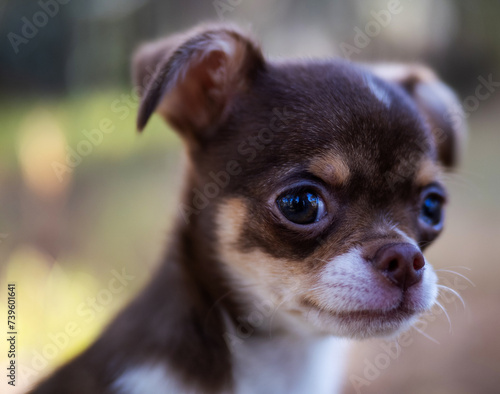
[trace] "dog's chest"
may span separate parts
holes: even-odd
[[[325,394],[334,394],[340,392],[344,367],[345,354],[348,342],[330,337],[318,339],[276,338],[255,338],[251,337],[233,347],[234,389],[234,394],[302,394],[306,393]],[[181,393],[202,394],[200,390],[188,386],[178,378],[166,364],[160,363],[138,365],[130,369],[115,381],[113,388],[117,394],[137,394],[149,392]]]

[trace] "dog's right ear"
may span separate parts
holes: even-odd
[[[211,128],[223,119],[234,95],[247,88],[253,74],[264,67],[264,60],[260,49],[249,37],[233,27],[226,25],[216,25],[198,28],[186,34],[174,36],[159,42],[144,45],[136,52],[133,62],[134,84],[140,88],[142,97],[137,122],[139,132],[143,129],[154,111],[158,112],[185,138],[196,140],[206,138]]]
[[[434,136],[439,160],[446,168],[451,168],[457,165],[463,152],[466,136],[465,117],[461,106],[456,96],[448,86],[441,82],[434,72],[425,66],[414,64],[372,64],[368,68],[381,78],[399,85],[408,93],[426,119]]]

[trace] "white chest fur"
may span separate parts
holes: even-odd
[[[340,391],[343,378],[343,372],[347,346],[347,341],[331,337],[311,338],[298,338],[294,335],[281,338],[250,338],[235,346],[233,350],[235,374],[236,394],[305,394],[309,393],[322,394],[334,394]]]
[[[175,375],[166,364],[158,362],[143,364],[129,369],[113,383],[113,389],[116,394],[142,394],[149,393],[168,394],[172,393],[187,394],[201,394],[193,389],[186,387]]]

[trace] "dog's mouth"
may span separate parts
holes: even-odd
[[[340,319],[351,319],[355,320],[372,319],[391,319],[400,318],[400,319],[409,318],[419,312],[408,306],[404,299],[397,305],[393,308],[385,310],[370,309],[347,311],[339,311],[331,310],[327,308],[319,307],[314,303],[306,299],[304,299],[302,303],[306,308],[311,308],[331,315]]]
[[[409,327],[419,314],[423,312],[410,307],[404,298],[396,307],[386,310],[367,309],[363,310],[347,311],[337,311],[322,307],[320,307],[311,301],[303,300],[302,305],[307,311],[305,316],[307,320],[325,331],[344,336],[360,338],[375,336],[389,335],[402,329]]]
[[[365,321],[368,323],[371,321],[375,322],[380,320],[389,321],[403,321],[408,319],[412,317],[419,312],[413,310],[402,304],[399,305],[399,306],[393,309],[387,310],[366,310],[347,312],[341,312],[325,311],[344,321],[354,320],[352,321]]]

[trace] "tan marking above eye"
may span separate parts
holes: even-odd
[[[418,186],[425,186],[440,179],[441,178],[442,170],[437,163],[430,159],[426,159],[421,162],[417,171],[415,181]]]
[[[247,213],[248,211],[245,203],[243,199],[234,198],[226,201],[219,206],[216,222],[217,226],[217,232],[219,240],[224,240],[225,243],[236,243],[240,235],[247,217]]]
[[[350,175],[350,171],[348,165],[338,153],[332,152],[317,157],[312,160],[309,166],[309,171],[313,174],[335,186],[339,186],[346,183]]]

